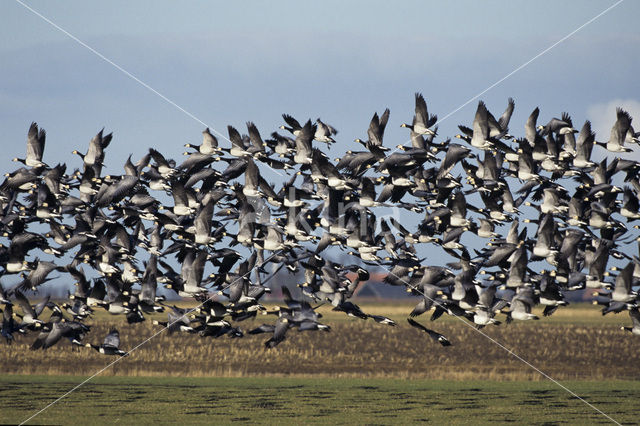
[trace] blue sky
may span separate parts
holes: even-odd
[[[255,120],[264,136],[277,129],[285,112],[302,119],[320,117],[340,130],[336,154],[357,146],[352,139],[364,136],[373,111],[392,110],[386,141],[390,147],[406,141],[408,134],[398,126],[413,116],[413,92],[423,92],[430,110],[442,117],[614,3],[599,1],[569,2],[399,2],[325,2],[321,4],[294,2],[164,2],[57,2],[31,1],[27,4],[223,134],[228,123],[242,129],[245,121]],[[151,145],[172,156],[179,157],[184,143],[198,141],[203,126],[69,38],[15,1],[0,3],[0,63],[0,126],[3,146],[11,149],[7,158],[23,155],[27,128],[34,119],[48,131],[45,161],[63,161],[79,166],[68,157],[74,148],[84,152],[90,138],[103,127],[116,135],[107,153],[108,172],[117,172],[129,152],[138,157]],[[568,110],[578,124],[615,102],[640,102],[640,84],[637,74],[640,57],[640,33],[636,30],[640,7],[638,3],[627,0],[481,97],[496,114],[503,110],[509,95],[517,101],[511,131],[520,135],[524,121],[534,107],[541,106],[541,122]],[[457,124],[470,124],[477,104],[476,100],[441,124],[442,135],[455,135]],[[612,123],[614,117],[602,119],[602,128]],[[5,169],[15,166],[3,159],[0,164]]]
[[[264,137],[277,130],[284,112],[303,120],[320,117],[340,131],[330,156],[337,156],[349,149],[361,149],[353,140],[364,136],[374,111],[392,110],[384,142],[389,147],[408,142],[408,131],[399,127],[413,118],[414,92],[423,92],[431,112],[443,117],[616,2],[612,1],[533,2],[529,1],[385,2],[168,2],[64,2],[26,1],[28,5],[213,128],[225,134],[227,123],[245,131],[244,122],[254,120]],[[70,154],[74,148],[85,153],[90,139],[103,127],[115,135],[107,151],[105,173],[120,173],[127,155],[139,158],[152,146],[179,161],[186,142],[200,142],[203,125],[130,78],[15,1],[0,2],[0,143],[6,154],[0,157],[2,173],[16,169],[10,158],[24,155],[27,129],[34,120],[47,130],[46,163],[67,162],[69,171],[81,166],[80,159]],[[590,118],[603,141],[615,119],[615,106],[623,104],[640,123],[640,34],[637,30],[640,3],[627,0],[480,97],[497,116],[504,110],[508,97],[514,97],[516,106],[510,133],[522,136],[525,119],[536,106],[541,106],[540,124],[568,110],[577,126]],[[455,136],[458,124],[472,125],[477,99],[440,124],[441,136]],[[272,174],[267,180],[281,180]]]

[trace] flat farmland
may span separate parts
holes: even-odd
[[[640,416],[640,359],[640,339],[619,329],[630,321],[626,314],[602,316],[596,306],[576,304],[562,309],[549,318],[488,327],[478,331],[458,318],[444,317],[432,323],[425,315],[418,321],[446,335],[453,345],[444,348],[406,323],[411,304],[360,303],[365,312],[387,316],[398,322],[394,327],[347,317],[326,307],[319,308],[323,322],[333,327],[331,332],[289,332],[285,341],[270,351],[262,346],[268,335],[246,335],[242,338],[202,338],[196,335],[159,333],[125,358],[103,356],[87,348],[73,351],[66,340],[44,352],[28,350],[36,334],[17,338],[16,344],[1,346],[0,398],[6,402],[0,412],[0,424],[23,422],[106,366],[106,370],[28,422],[32,424],[91,424],[120,423],[151,424],[166,423],[213,424],[401,424],[427,422],[442,424],[513,424],[608,423],[612,420],[550,381],[503,348],[507,349],[546,373],[619,423],[634,424]],[[130,350],[163,329],[152,324],[151,319],[165,319],[160,313],[142,324],[126,325],[124,318],[97,311],[87,341],[98,344],[112,326],[120,329],[123,349]],[[274,316],[262,316],[238,323],[244,331],[275,320]]]
[[[540,374],[504,349],[508,349],[551,376],[560,380],[640,380],[640,339],[619,329],[621,325],[629,325],[629,316],[624,314],[602,316],[598,309],[590,305],[573,305],[560,310],[551,317],[536,321],[518,322],[483,328],[479,334],[475,328],[457,318],[444,317],[432,323],[424,314],[418,321],[447,336],[453,346],[443,347],[407,324],[405,315],[412,309],[410,304],[362,304],[364,312],[385,315],[397,321],[396,327],[379,324],[370,319],[363,321],[321,307],[322,321],[332,327],[331,332],[301,332],[290,330],[285,341],[275,348],[268,350],[262,345],[269,335],[247,335],[242,338],[221,337],[217,339],[195,335],[162,332],[106,370],[102,375],[183,377],[242,377],[246,376],[396,378],[462,380],[546,380]],[[73,351],[66,340],[45,351],[30,351],[28,347],[36,336],[32,334],[18,338],[13,345],[2,345],[0,352],[0,368],[3,374],[77,375],[89,376],[118,358],[103,356],[88,348]],[[117,327],[121,334],[121,349],[130,350],[163,328],[153,325],[150,319],[141,324],[127,325],[123,317],[114,316],[98,311],[97,315],[86,323],[92,325],[92,330],[86,340],[99,344],[111,327]],[[263,323],[274,323],[274,316],[260,316],[237,324],[246,332]],[[165,315],[158,314],[154,318],[165,319]]]

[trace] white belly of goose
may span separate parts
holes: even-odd
[[[392,184],[396,186],[412,186],[412,184],[411,180],[405,177],[401,177],[397,178],[393,177],[395,178],[392,178]]]
[[[187,216],[193,213],[194,209],[188,206],[184,205],[177,205],[173,207],[173,211],[175,215],[182,216]]]

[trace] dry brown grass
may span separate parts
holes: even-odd
[[[323,321],[332,326],[332,332],[289,332],[285,341],[273,350],[265,350],[262,344],[269,335],[246,336],[239,339],[224,337],[218,339],[202,338],[196,335],[162,333],[105,371],[105,375],[160,376],[288,376],[420,378],[462,380],[475,379],[506,380],[541,380],[542,376],[471,327],[454,318],[445,318],[432,323],[425,317],[418,320],[446,335],[454,345],[450,347],[442,347],[406,323],[407,305],[362,305],[366,312],[388,315],[399,323],[396,327],[385,326],[370,320],[351,319],[322,307]],[[554,378],[561,379],[640,379],[640,340],[620,330],[619,326],[629,321],[626,315],[601,317],[599,311],[591,306],[561,310],[556,317],[529,322],[487,327],[481,331]],[[13,346],[3,346],[0,358],[3,373],[20,374],[66,374],[91,375],[117,358],[103,356],[87,348],[72,352],[66,340],[46,351],[31,351],[27,348],[36,335],[32,335],[17,340]],[[90,323],[93,328],[88,340],[97,343],[114,326],[120,330],[123,349],[129,350],[161,329],[149,321],[131,326],[126,324],[123,318],[99,314]],[[260,317],[237,324],[246,331],[264,322],[273,322],[274,317]]]

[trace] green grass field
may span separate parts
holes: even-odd
[[[528,424],[584,424],[611,423],[604,416],[550,382],[441,381],[437,380],[261,378],[148,378],[98,377],[32,420],[29,424],[99,424],[110,423],[137,424],[200,423],[204,424],[251,423],[274,424],[292,423],[353,424],[405,424],[423,422],[442,424],[486,424],[505,423]],[[1,423],[20,423],[81,381],[80,377],[51,376],[45,377],[6,376],[1,379],[1,398],[5,403],[0,415]],[[640,417],[640,383],[624,381],[600,382],[564,382],[568,387],[620,423],[636,423]]]
[[[640,339],[618,329],[629,321],[627,314],[602,316],[598,308],[588,305],[572,305],[545,319],[484,328],[485,337],[458,319],[447,317],[432,323],[424,316],[418,321],[445,334],[454,345],[444,348],[405,323],[410,304],[361,304],[365,312],[389,316],[398,322],[396,328],[351,318],[322,306],[323,322],[332,326],[332,332],[290,332],[286,341],[270,351],[262,346],[268,335],[212,339],[193,335],[161,333],[126,358],[105,357],[88,348],[72,351],[67,341],[42,352],[28,350],[35,335],[18,338],[14,345],[3,345],[0,354],[0,399],[5,402],[0,413],[0,423],[20,423],[110,363],[118,359],[117,363],[29,423],[81,424],[220,423],[316,423],[403,424],[425,421],[441,424],[478,424],[499,423],[538,424],[590,424],[610,421],[486,338],[494,339],[557,380],[621,423],[637,423],[640,418]],[[124,323],[124,318],[99,312],[89,323],[94,327],[87,340],[96,343],[114,326],[121,330],[122,349],[128,350],[160,330],[149,321],[131,326]],[[239,324],[245,331],[275,318],[262,316]]]

